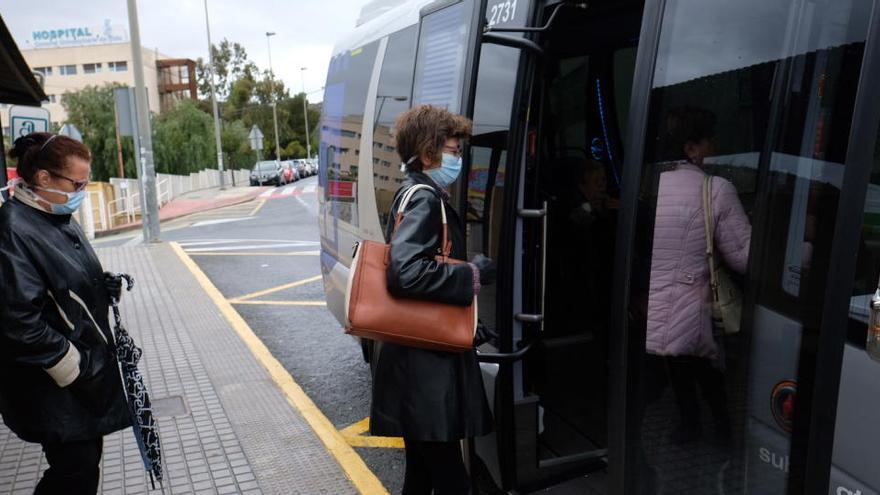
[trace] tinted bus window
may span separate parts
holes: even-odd
[[[469,254],[482,253],[497,260],[499,255],[503,205],[504,201],[508,139],[520,51],[512,48],[487,44],[482,47],[475,98],[473,137],[470,141],[469,154],[470,163],[467,187],[467,219]],[[491,330],[495,331],[495,285],[491,285],[480,291],[478,308],[481,321]]]
[[[872,358],[866,351],[867,326],[871,298],[877,286],[880,273],[880,196],[880,146],[875,151],[873,165],[862,218],[862,233],[857,256],[857,268],[850,306],[847,343],[844,348],[836,419],[830,493],[857,494],[877,493],[880,489],[880,475],[874,461],[880,453],[880,429],[876,425],[876,416],[880,410],[878,377],[880,377],[880,362],[876,356]]]
[[[639,454],[643,461],[642,481],[647,493],[796,493],[804,487],[789,484],[803,474],[801,450],[792,450],[791,433],[801,411],[794,410],[797,389],[812,386],[798,382],[802,358],[815,350],[804,342],[819,331],[841,177],[871,4],[868,0],[829,1],[747,0],[733,3],[720,0],[670,0],[664,12],[651,97],[639,207],[630,314],[637,318],[635,333],[643,340],[643,389]],[[741,306],[741,318],[728,313],[729,328],[713,324],[703,189],[707,175],[712,177],[713,212],[709,234],[717,254],[716,262],[752,304]]]
[[[459,109],[460,105],[469,21],[468,16],[471,10],[470,2],[465,1],[447,7],[424,17],[419,38],[418,56],[413,97],[414,104],[430,104],[446,108],[456,113]]]
[[[401,113],[409,108],[415,59],[416,39],[416,25],[389,36],[378,84],[376,106],[376,123],[374,127],[374,181],[378,213],[383,230],[386,226],[393,197],[405,175],[400,168],[401,159],[397,154],[392,134],[394,122]]]
[[[319,179],[325,195],[324,209],[329,209],[332,216],[354,226],[358,225],[356,192],[357,188],[358,159],[364,111],[369,81],[376,55],[378,42],[374,42],[365,46],[344,52],[331,59],[324,96],[319,160],[321,175]]]

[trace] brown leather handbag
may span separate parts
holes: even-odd
[[[364,240],[357,245],[346,293],[347,333],[356,336],[413,347],[454,352],[461,352],[472,349],[477,325],[477,307],[476,298],[468,307],[424,300],[394,297],[388,291],[386,274],[390,259],[390,245],[373,241]],[[442,236],[442,254],[436,257],[439,262],[456,264],[464,262],[448,257],[451,251],[445,206],[441,200]],[[416,191],[423,188],[433,189],[426,185],[415,185],[405,192],[396,214],[393,236],[401,222],[407,205]]]

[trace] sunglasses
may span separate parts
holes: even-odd
[[[89,184],[89,180],[81,181],[77,181],[69,178],[61,174],[47,170],[48,173],[54,177],[66,180],[72,183],[74,187],[74,192],[80,192],[84,190],[87,186]]]

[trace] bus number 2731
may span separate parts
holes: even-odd
[[[505,0],[492,5],[489,8],[490,17],[488,21],[488,25],[491,26],[502,23],[506,23],[515,20],[517,0]]]

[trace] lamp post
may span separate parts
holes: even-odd
[[[307,68],[305,67],[301,67],[301,77],[302,85],[303,101],[304,123],[306,143],[307,154],[307,158],[311,160],[309,131],[308,127],[309,127],[308,117],[306,95],[304,79],[304,73]]]
[[[271,32],[266,32],[270,73],[270,98],[272,99],[273,117],[275,135],[276,153],[276,161],[280,161],[280,146],[278,126],[277,115],[277,104],[274,91],[274,73],[272,68],[271,55],[271,50],[270,37],[275,35],[277,33]]]
[[[219,180],[220,190],[225,190],[225,185],[223,157],[221,143],[221,134],[218,104],[216,96],[215,85],[213,50],[210,33],[207,0],[204,0],[207,36],[209,53],[209,79],[213,111],[215,134],[217,157],[217,165],[219,173]]]

